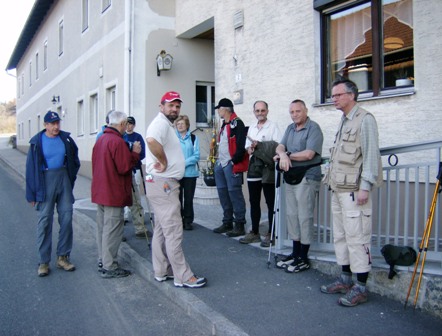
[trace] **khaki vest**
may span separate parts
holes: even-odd
[[[359,107],[352,119],[345,120],[345,125],[337,132],[334,145],[330,150],[331,154],[330,161],[329,172],[326,172],[325,183],[329,185],[332,190],[338,192],[350,192],[359,190],[363,159],[362,154],[360,134],[361,130],[362,120],[369,112]],[[382,162],[379,154],[379,165],[378,178],[375,186],[379,186],[383,183],[382,168]]]

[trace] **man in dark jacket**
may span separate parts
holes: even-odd
[[[123,208],[132,205],[132,171],[140,159],[141,146],[139,141],[134,141],[131,152],[122,135],[126,132],[127,124],[127,114],[117,111],[112,111],[109,115],[109,125],[104,129],[104,133],[97,141],[93,149],[92,158],[92,173],[91,198],[92,202],[97,204],[97,230],[98,262],[99,270],[103,278],[115,278],[129,276],[130,272],[119,267],[117,261],[117,253],[123,236],[124,224]]]
[[[48,111],[44,118],[44,129],[31,138],[26,165],[26,199],[38,211],[37,242],[40,257],[38,275],[42,277],[49,274],[49,264],[51,260],[52,244],[52,229],[55,204],[57,204],[58,220],[60,226],[57,249],[57,267],[69,271],[74,271],[75,267],[69,260],[73,242],[72,218],[74,198],[73,189],[80,163],[78,156],[78,148],[69,133],[60,129],[60,117],[56,112]]]
[[[214,109],[217,109],[220,117],[223,121],[219,135],[219,156],[215,166],[215,177],[217,189],[221,205],[223,209],[223,216],[222,225],[214,229],[214,233],[227,233],[228,236],[235,237],[245,235],[245,231],[244,227],[246,223],[245,215],[246,209],[244,196],[242,191],[243,177],[243,172],[247,171],[249,160],[249,156],[245,148],[247,129],[242,120],[238,117],[234,111],[233,102],[226,98],[222,98]],[[233,220],[236,224],[233,228]]]

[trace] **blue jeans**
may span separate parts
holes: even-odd
[[[52,245],[52,232],[54,212],[55,205],[57,208],[58,220],[60,227],[57,248],[57,256],[70,256],[73,242],[73,233],[72,224],[73,206],[74,198],[72,192],[72,187],[65,167],[60,169],[50,170],[45,171],[45,175],[46,197],[45,201],[39,204],[39,208],[37,230],[37,243],[40,259],[40,264],[47,264],[51,261]]]
[[[223,223],[227,224],[235,222],[241,224],[245,224],[246,222],[245,215],[246,209],[244,196],[242,191],[243,177],[243,173],[233,174],[233,164],[229,163],[227,166],[223,167],[217,162],[215,166],[215,175],[216,185],[221,205],[223,209]]]

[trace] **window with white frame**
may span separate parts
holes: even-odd
[[[207,127],[212,125],[212,121],[214,117],[215,95],[215,88],[214,83],[202,82],[196,82],[196,116],[195,118],[196,122],[196,126],[203,127]]]
[[[90,94],[89,105],[89,114],[90,134],[92,134],[97,133],[98,129],[98,94],[92,94],[91,96]]]
[[[111,5],[111,0],[102,0],[102,12],[106,11]]]
[[[414,52],[413,29],[413,0],[356,0],[343,2],[339,1],[315,0],[315,8],[321,12],[321,33],[322,37],[321,56],[322,71],[321,76],[321,102],[330,100],[332,82],[339,76],[348,78],[356,83],[362,96],[373,97],[394,93],[398,89],[413,90],[414,82]]]
[[[38,51],[35,55],[35,79],[38,80],[39,78],[39,55]]]
[[[44,53],[43,66],[43,70],[47,70],[48,64],[48,43],[47,39],[44,43]]]
[[[59,23],[58,37],[59,47],[59,55],[60,57],[63,53],[64,49],[64,22],[62,19]]]
[[[79,100],[77,103],[77,135],[79,136],[83,136],[84,134],[84,104],[83,100]]]
[[[32,61],[30,61],[29,64],[29,87],[33,86],[32,85]]]
[[[115,85],[106,89],[106,114],[110,111],[112,111],[116,109],[116,87]]]
[[[83,32],[88,28],[89,20],[89,0],[82,0],[82,32]]]

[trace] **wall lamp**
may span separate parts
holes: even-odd
[[[51,101],[54,105],[60,102],[60,96],[56,96],[54,95]]]
[[[157,76],[160,76],[160,72],[163,71],[167,71],[171,69],[172,67],[173,57],[164,50],[160,50],[162,51],[157,55],[156,59],[157,67]]]

